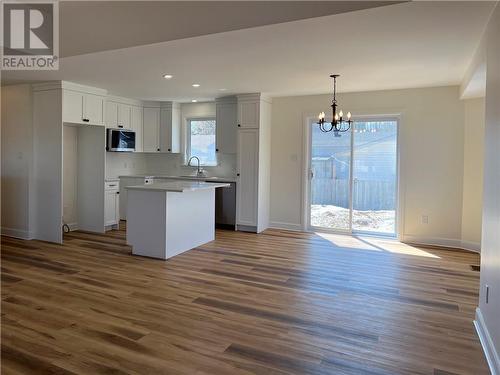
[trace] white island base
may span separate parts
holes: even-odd
[[[127,243],[132,246],[132,254],[161,259],[167,259],[215,239],[215,188],[229,186],[229,184],[217,183],[183,182],[172,182],[158,184],[127,187]]]

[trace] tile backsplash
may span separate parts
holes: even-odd
[[[129,175],[146,173],[148,168],[147,167],[147,162],[145,154],[139,153],[111,152],[106,152],[106,177],[111,178],[116,177],[122,175]]]
[[[122,175],[146,174],[149,175],[189,175],[194,173],[197,168],[184,166],[183,154],[140,153],[130,153],[106,152],[106,177],[110,178]],[[236,154],[218,154],[219,166],[203,167],[206,171],[208,176],[229,177],[234,177],[236,173]]]

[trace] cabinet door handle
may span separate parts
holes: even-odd
[[[218,152],[219,152],[219,149],[217,147],[215,151]]]
[[[85,118],[81,119],[85,122],[89,122],[89,119]]]
[[[241,127],[241,124],[236,125],[239,127]]]
[[[237,173],[238,178],[240,175],[240,173]]]
[[[123,128],[123,125],[118,125],[118,128]]]
[[[160,151],[160,148],[157,148],[157,151]]]
[[[120,194],[118,190],[116,193],[116,194]]]
[[[169,147],[168,151],[171,152],[171,149]]]

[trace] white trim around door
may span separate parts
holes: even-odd
[[[403,232],[402,196],[403,196],[401,179],[400,156],[400,129],[402,117],[402,113],[375,115],[361,115],[353,117],[354,121],[397,121],[396,148],[396,198],[395,236],[391,235],[387,236],[381,233],[377,233],[352,230],[352,223],[353,199],[352,195],[353,187],[353,174],[352,170],[353,160],[353,144],[354,140],[353,133],[354,127],[350,129],[351,135],[351,147],[349,179],[349,230],[335,230],[311,226],[310,222],[311,214],[311,152],[312,126],[316,119],[316,116],[310,115],[303,116],[303,167],[302,190],[303,196],[301,209],[303,226],[304,231],[326,232],[330,233],[354,235],[372,235],[391,238],[400,240]]]

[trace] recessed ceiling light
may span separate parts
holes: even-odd
[[[192,84],[192,86],[198,88],[196,87],[200,87],[200,84],[196,83]]]
[[[198,101],[195,99],[194,99],[190,102],[195,103]]]
[[[164,74],[163,77],[165,79],[169,79],[173,78],[173,75],[168,74]]]
[[[228,89],[224,88],[219,88],[219,91],[225,91]]]

